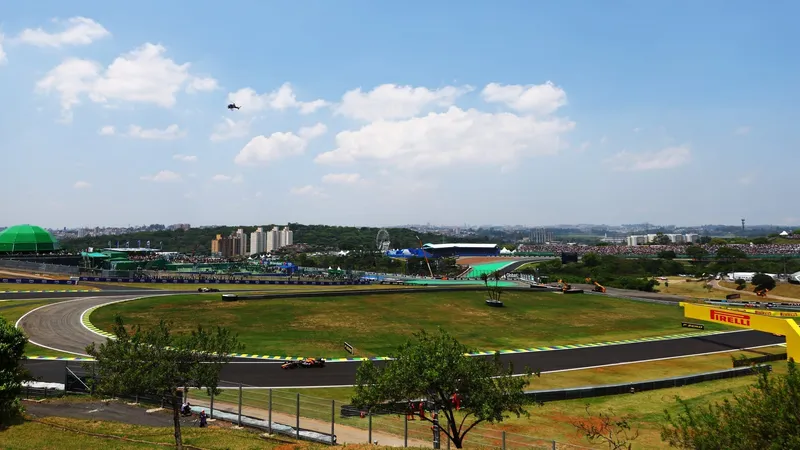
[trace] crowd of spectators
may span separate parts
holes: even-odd
[[[648,256],[655,255],[663,251],[673,251],[678,255],[685,255],[688,244],[656,245],[642,245],[636,246],[614,245],[599,246],[587,245],[547,244],[539,244],[535,245],[522,245],[517,248],[517,252],[551,252],[555,253],[568,252],[580,254],[593,253],[604,255],[633,256],[637,255]],[[727,247],[738,249],[749,255],[791,255],[800,254],[800,244],[728,244]],[[707,244],[698,245],[710,254],[715,254],[717,250],[724,246]]]

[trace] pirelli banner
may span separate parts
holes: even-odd
[[[680,304],[684,309],[685,318],[721,324],[739,328],[751,329],[786,337],[788,357],[800,362],[800,329],[794,318],[763,314],[768,313],[778,314],[778,311],[760,311],[754,314],[753,310],[742,310],[708,306],[697,304],[681,302]],[[783,312],[782,314],[795,314],[793,313]]]

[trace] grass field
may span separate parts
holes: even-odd
[[[149,427],[132,425],[115,422],[52,417],[47,417],[34,420],[27,420],[21,424],[11,426],[0,433],[0,448],[18,450],[82,450],[96,448],[125,450],[130,449],[142,449],[165,448],[157,444],[174,443],[172,428]],[[285,441],[264,439],[254,432],[245,430],[236,430],[229,427],[222,428],[214,424],[208,428],[182,427],[183,443],[201,448],[216,449],[269,449],[281,446],[287,447]],[[85,433],[106,435],[111,437],[96,437]],[[133,442],[128,440],[142,441]]]
[[[665,446],[660,442],[659,429],[664,409],[675,410],[674,396],[678,395],[695,403],[715,401],[745,389],[755,381],[755,376],[735,379],[703,383],[679,388],[589,399],[547,403],[543,406],[533,406],[529,408],[531,419],[512,419],[495,426],[481,425],[468,440],[468,446],[497,437],[500,430],[521,435],[532,436],[585,446],[585,440],[575,432],[571,422],[584,416],[587,403],[596,411],[613,411],[619,415],[631,414],[633,425],[641,430],[642,434],[634,448],[659,449]],[[731,356],[745,355],[751,358],[762,354],[786,352],[784,347],[775,347],[653,362],[548,374],[533,379],[530,389],[548,389],[641,381],[732,368]],[[276,411],[291,414],[295,411],[295,394],[301,393],[301,416],[325,420],[330,410],[322,407],[334,399],[339,404],[349,404],[353,393],[353,388],[310,388],[306,389],[273,389],[273,407]],[[403,434],[403,419],[394,416],[373,417],[373,430]],[[266,409],[268,404],[268,393],[261,390],[247,390],[243,392],[244,406]],[[236,405],[238,397],[238,390],[226,390],[214,401]],[[337,418],[337,423],[366,429],[368,421],[357,418]],[[208,404],[208,397],[201,391],[193,390],[189,396],[201,403]],[[772,362],[775,373],[786,373],[785,362]],[[418,428],[418,423],[411,422],[409,429]],[[414,437],[424,436],[415,430]]]
[[[82,285],[77,286],[73,285],[38,284],[7,283],[0,283],[0,292],[5,291],[66,291],[89,290],[98,290],[98,289],[90,286]]]
[[[668,277],[669,287],[664,287],[664,281],[659,280],[660,286],[657,286],[658,292],[666,294],[679,295],[696,298],[724,299],[729,292],[716,289],[709,291],[704,288],[706,281],[694,281],[687,278],[679,277]]]
[[[480,350],[512,349],[551,345],[588,343],[681,333],[682,310],[678,307],[589,295],[571,295],[518,291],[504,293],[505,308],[490,308],[485,305],[485,292],[402,293],[341,297],[328,297],[231,302],[222,302],[216,296],[198,295],[175,295],[115,304],[98,309],[91,316],[92,323],[102,329],[110,330],[115,314],[120,314],[132,324],[152,325],[163,319],[173,322],[176,330],[187,331],[201,324],[206,326],[223,324],[238,333],[249,354],[288,355],[346,356],[340,344],[345,340],[355,346],[358,356],[382,356],[390,353],[407,340],[410,334],[422,328],[430,331],[440,325],[469,347]],[[720,325],[708,324],[707,330],[727,329]]]
[[[767,296],[774,295],[800,299],[800,285],[797,285],[785,283],[781,283],[776,286],[776,288],[768,293]],[[748,294],[755,296],[752,285],[748,285],[743,291],[738,291],[743,295]],[[736,290],[736,284],[731,282],[721,281],[720,286]]]

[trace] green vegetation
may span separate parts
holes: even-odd
[[[22,332],[4,319],[0,318],[0,429],[17,419],[22,412],[21,402],[18,398],[21,392],[22,384],[29,376],[19,362],[24,356],[24,351],[27,340]]]
[[[221,368],[231,360],[230,354],[240,350],[241,346],[236,337],[226,329],[219,327],[209,331],[199,326],[188,335],[173,335],[168,324],[162,320],[154,327],[145,329],[135,325],[131,333],[125,327],[121,316],[116,316],[113,329],[114,339],[109,338],[98,346],[93,343],[86,348],[87,353],[96,359],[91,369],[97,373],[91,387],[99,392],[113,396],[122,395],[155,394],[166,400],[172,409],[176,450],[183,448],[180,420],[180,409],[182,395],[177,388],[188,387],[205,388],[208,394],[217,393]]]
[[[590,278],[606,286],[652,292],[659,289],[660,283],[653,278],[675,276],[682,274],[693,274],[698,276],[734,270],[773,273],[783,272],[785,268],[789,273],[800,270],[800,261],[791,259],[767,260],[747,259],[746,255],[738,249],[727,247],[720,248],[715,256],[710,257],[704,249],[698,246],[689,246],[687,253],[695,259],[688,265],[673,259],[675,253],[670,251],[661,252],[658,258],[626,258],[610,255],[600,255],[593,253],[584,254],[578,263],[563,264],[557,259],[541,262],[535,267],[521,267],[517,272],[534,274],[538,270],[539,276],[547,276],[551,282],[561,279],[569,283],[585,283],[585,278]]]
[[[224,323],[238,334],[248,353],[268,355],[327,356],[346,356],[341,343],[347,341],[356,347],[357,356],[384,356],[405,342],[410,333],[423,329],[432,330],[440,326],[448,330],[465,345],[483,350],[504,349],[579,343],[588,343],[681,333],[682,311],[679,307],[580,294],[566,296],[554,293],[507,290],[504,294],[505,308],[492,308],[485,305],[486,293],[481,291],[453,292],[408,292],[387,294],[223,302],[217,296],[197,295],[173,295],[113,304],[94,310],[91,321],[101,329],[111,330],[115,314],[121,314],[131,324],[155,325],[161,318],[172,322],[176,331],[189,331],[197,325]],[[727,328],[709,323],[707,329],[718,330]]]
[[[663,428],[661,437],[673,447],[708,449],[715,448],[736,450],[757,449],[796,449],[800,447],[800,374],[793,360],[790,360],[786,374],[775,376],[766,371],[759,374],[757,382],[753,388],[740,393],[725,401],[717,401],[707,405],[700,405],[679,399],[680,412],[665,411],[667,423]]]
[[[247,234],[256,230],[256,226],[221,226],[216,227],[192,228],[188,230],[165,230],[73,239],[60,242],[63,248],[75,251],[91,247],[102,248],[107,247],[109,240],[114,246],[118,240],[122,243],[128,241],[132,243],[149,241],[154,248],[163,243],[163,249],[191,254],[195,253],[200,255],[209,254],[211,241],[218,233],[227,236],[241,227]],[[344,227],[321,225],[309,225],[290,223],[289,227],[293,232],[294,243],[307,243],[311,248],[349,250],[364,249],[375,250],[375,240],[380,228],[368,227]],[[420,233],[404,228],[388,228],[393,248],[419,247],[417,236],[424,242],[441,243],[445,236],[427,233]],[[490,242],[485,238],[475,238],[471,239],[457,238],[461,242]],[[271,229],[273,224],[263,226],[265,230]]]
[[[0,448],[17,450],[65,450],[108,449],[121,450],[162,448],[171,441],[169,428],[138,426],[109,421],[88,420],[54,417],[47,417],[28,420],[10,427],[0,434]],[[265,438],[251,431],[212,426],[211,428],[189,428],[184,431],[184,444],[209,449],[240,449],[245,450],[268,449],[286,445],[287,441]]]
[[[411,257],[406,259],[398,258],[390,258],[376,253],[371,249],[366,250],[355,250],[344,256],[332,255],[325,255],[311,256],[306,253],[290,253],[285,256],[287,260],[301,267],[310,267],[325,268],[329,267],[340,268],[346,271],[368,271],[388,273],[396,273],[410,275],[429,275],[428,265],[424,258]],[[437,258],[429,260],[431,269],[436,275],[453,276],[460,274],[464,269],[457,265],[455,258]]]
[[[356,407],[370,409],[385,404],[397,404],[406,405],[420,398],[427,398],[428,410],[439,411],[443,419],[440,424],[442,432],[456,448],[463,448],[463,442],[468,433],[481,423],[501,423],[510,413],[519,417],[528,415],[525,407],[529,402],[522,389],[528,382],[531,376],[514,376],[513,368],[503,366],[498,356],[492,360],[464,356],[472,351],[441,329],[435,333],[429,334],[423,331],[416,334],[393,354],[396,359],[387,362],[383,368],[379,368],[370,361],[363,362],[357,371],[355,393],[352,402]],[[436,423],[430,416],[420,415],[420,419]]]

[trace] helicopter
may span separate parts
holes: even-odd
[[[233,110],[234,109],[238,110],[241,108],[234,103],[232,103],[227,106],[227,107],[229,110]]]

